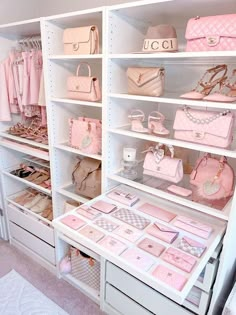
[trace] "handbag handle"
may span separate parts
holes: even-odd
[[[222,116],[226,116],[229,112],[230,114],[230,110],[226,110],[222,112],[218,113],[213,116],[207,117],[206,119],[202,119],[196,118],[189,112],[189,107],[185,106],[184,106],[183,110],[187,118],[193,122],[193,123],[200,124],[208,124],[221,117]]]
[[[91,68],[89,64],[85,62],[81,62],[78,66],[77,68],[76,75],[77,76],[79,76],[79,72],[81,65],[86,65],[88,70],[89,75],[87,76],[91,77]]]
[[[160,161],[164,158],[165,154],[164,149],[160,149],[161,145],[162,147],[163,145],[162,143],[158,143],[155,147],[153,146],[149,147],[148,150],[142,151],[142,153],[148,152],[152,152],[155,158],[156,163],[160,163]],[[171,145],[166,144],[166,145],[168,148],[171,154],[171,158],[174,158],[174,147]]]

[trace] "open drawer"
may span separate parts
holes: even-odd
[[[86,206],[92,205],[96,201],[102,200],[117,206],[118,212],[120,208],[127,208],[129,212],[142,218],[142,220],[148,220],[148,225],[139,231],[139,239],[134,241],[128,238],[124,238],[114,232],[109,231],[96,224],[96,219],[92,220],[84,217],[75,209],[57,218],[52,222],[55,229],[67,236],[73,240],[92,250],[144,283],[177,303],[182,304],[197,280],[202,271],[214,253],[218,245],[222,240],[226,225],[224,221],[176,204],[170,201],[165,200],[126,186],[121,185],[115,188],[124,191],[126,193],[138,195],[139,201],[132,207],[126,206],[118,202],[108,198],[106,194],[101,195],[87,203]],[[162,258],[162,253],[158,258],[136,247],[138,242],[145,238],[153,239],[165,247],[164,253],[169,247],[177,249],[178,243],[181,238],[186,235],[191,238],[202,242],[206,248],[204,252],[200,258],[195,258],[195,264],[190,272],[186,272],[166,262]],[[180,216],[185,216],[191,219],[194,223],[207,224],[212,230],[208,239],[202,239],[171,224]],[[84,235],[83,230],[85,227],[95,229],[102,233],[103,237],[102,241],[108,236],[123,243],[123,250],[117,254],[100,244],[101,239],[96,242]],[[173,228],[178,232],[178,236],[172,244],[167,243],[147,234],[146,229],[154,223],[164,224],[168,228]],[[177,289],[173,286],[153,276],[153,271],[160,265],[164,266],[185,278],[185,284],[181,289]],[[136,209],[145,203],[149,203],[155,205],[174,214],[174,219],[170,222],[166,223],[157,218]],[[147,269],[141,268],[126,259],[123,255],[126,251],[133,250],[137,250],[151,262]],[[126,224],[113,215],[116,210],[113,212],[100,214],[100,218],[108,220],[116,225],[121,226]],[[78,219],[82,220],[82,225],[78,228],[74,229],[65,223],[66,217],[72,215]]]

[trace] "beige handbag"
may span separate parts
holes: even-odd
[[[77,68],[76,76],[72,76],[68,77],[67,82],[67,94],[68,98],[87,101],[97,101],[101,100],[101,92],[98,78],[91,76],[91,69],[88,63],[80,63],[78,67]],[[89,73],[88,76],[79,76],[79,72],[81,65],[86,65],[87,68]]]
[[[164,68],[144,68],[136,67],[138,68],[129,67],[126,73],[128,80],[128,93],[131,94],[141,95],[148,96],[159,96],[163,94],[164,88]]]
[[[72,174],[72,180],[75,185],[75,192],[80,195],[90,198],[94,198],[99,195],[101,194],[101,161],[96,160],[91,158],[85,157],[84,159],[79,161],[75,167],[75,168]]]
[[[72,28],[65,29],[63,34],[64,52],[66,54],[72,55],[85,54],[98,54],[99,52],[99,34],[97,26],[93,25],[91,26]]]

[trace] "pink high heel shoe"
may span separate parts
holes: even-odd
[[[133,110],[129,116],[127,117],[130,119],[131,123],[131,130],[136,132],[143,133],[148,133],[148,129],[142,126],[144,125],[142,124],[145,118],[144,112],[140,110]]]
[[[148,127],[151,132],[158,135],[164,135],[162,136],[169,135],[170,131],[163,126],[163,123],[165,119],[165,116],[159,112],[158,111],[154,111],[152,112],[151,112],[148,118]]]

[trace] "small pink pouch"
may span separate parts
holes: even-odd
[[[133,206],[139,199],[135,194],[126,193],[125,191],[120,190],[116,189],[118,190],[114,190],[107,194],[107,197],[111,198],[111,199],[119,202],[125,205],[129,206]]]
[[[126,239],[131,242],[135,242],[142,236],[142,232],[139,230],[129,225],[122,225],[114,231],[114,233]]]
[[[127,261],[136,267],[146,271],[154,264],[154,260],[152,259],[148,256],[144,254],[139,250],[132,248],[131,249],[127,249],[121,256],[122,257]]]
[[[67,215],[67,216],[61,219],[60,221],[64,224],[75,230],[76,230],[83,226],[85,223],[84,221],[73,215]]]
[[[206,248],[206,246],[200,243],[185,236],[180,241],[178,245],[178,248],[192,255],[197,257],[201,257],[204,252]]]
[[[171,192],[181,196],[186,197],[190,196],[192,193],[192,191],[188,189],[175,185],[171,185],[167,187],[167,191],[168,190]]]
[[[169,247],[166,252],[162,255],[162,259],[167,262],[177,267],[186,272],[191,272],[197,261],[196,260],[196,259],[176,249]]]
[[[201,223],[201,222],[196,221],[193,219],[183,216],[178,216],[176,220],[173,224],[175,226],[179,228],[189,232],[198,236],[205,239],[208,239],[213,229],[212,228],[212,227]]]
[[[102,212],[105,213],[109,213],[117,209],[116,205],[111,204],[102,200],[100,200],[90,205],[91,208]]]
[[[179,232],[170,228],[165,226],[158,223],[153,223],[155,224],[147,228],[146,232],[155,237],[159,238],[159,239],[168,243],[172,243],[178,236]]]
[[[101,215],[100,211],[93,209],[87,206],[81,206],[76,212],[81,215],[91,220],[92,220],[97,217]]]
[[[105,238],[100,241],[99,241],[98,245],[99,244],[105,248],[111,253],[118,255],[119,255],[128,247],[125,244],[118,240],[112,237],[108,236],[105,237]]]
[[[162,245],[148,238],[144,238],[142,241],[137,244],[138,247],[151,254],[157,257],[159,257],[165,249],[165,246]]]
[[[100,231],[96,229],[91,226],[87,225],[87,226],[83,228],[78,232],[82,235],[86,237],[95,242],[97,242],[103,238],[105,234]]]
[[[176,217],[176,215],[168,211],[162,209],[156,206],[152,205],[148,203],[146,203],[144,204],[138,208],[136,209],[150,215],[159,219],[165,222],[169,222]]]
[[[171,287],[177,289],[175,290],[181,291],[183,288],[187,280],[187,278],[180,274],[162,265],[158,265],[152,273],[153,276],[159,280],[163,282]]]

